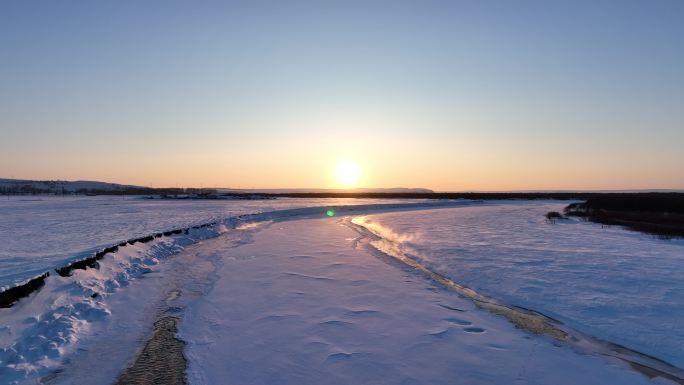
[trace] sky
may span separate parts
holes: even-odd
[[[0,2],[0,178],[97,180],[157,187],[309,188],[342,187],[335,171],[339,164],[355,163],[361,173],[355,187],[420,187],[443,191],[684,188],[684,0],[460,1],[63,1],[8,0]]]

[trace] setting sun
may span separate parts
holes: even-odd
[[[336,178],[338,182],[346,187],[351,187],[355,185],[359,180],[361,175],[361,170],[357,163],[350,161],[343,161],[337,166],[336,171]]]

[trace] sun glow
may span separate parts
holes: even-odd
[[[342,185],[346,187],[354,187],[359,180],[361,176],[361,170],[357,163],[350,161],[343,161],[337,166],[336,171],[336,178],[338,182]]]

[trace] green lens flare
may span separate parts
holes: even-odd
[[[326,215],[330,217],[334,216],[335,214],[334,210],[330,209],[326,211]]]

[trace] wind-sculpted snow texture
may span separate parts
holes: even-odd
[[[552,225],[543,217],[546,212],[561,209],[565,203],[548,203],[524,202],[495,204],[473,207],[371,216],[364,218],[374,230],[395,241],[404,252],[431,269],[479,292],[507,303],[542,312],[578,330],[665,360],[681,368],[684,363],[684,243],[680,240],[663,240],[622,229],[573,220],[562,220]]]

